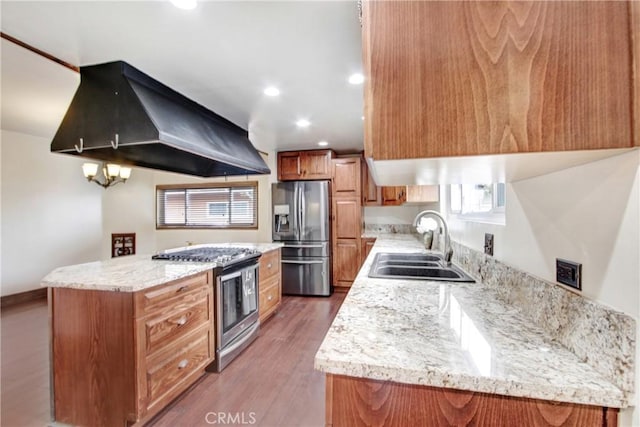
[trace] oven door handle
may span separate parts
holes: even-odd
[[[321,245],[290,245],[286,244],[282,247],[287,248],[322,248],[325,246]]]
[[[220,277],[220,281],[222,282],[242,276],[242,274],[245,269],[241,269],[243,270],[238,270],[238,271],[227,274]]]
[[[322,260],[302,261],[294,260],[283,260],[285,259],[281,260],[282,263],[295,264],[322,264],[325,262]]]

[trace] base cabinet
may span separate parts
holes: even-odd
[[[536,426],[612,427],[617,425],[618,409],[540,400],[433,387],[403,384],[328,374],[326,378],[326,426],[386,426],[403,427],[426,426],[480,426],[493,427]]]
[[[263,253],[260,259],[259,268],[259,317],[261,324],[269,318],[276,312],[280,305],[282,297],[281,276],[281,249],[277,249]]]
[[[372,249],[375,244],[376,238],[368,237],[364,238],[364,236],[361,240],[361,256],[360,265],[362,266]]]
[[[49,305],[51,321],[51,343],[54,417],[56,422],[73,425],[107,426],[142,425],[196,381],[215,357],[214,340],[212,272],[206,272],[134,293],[61,288],[50,288],[49,293]]]

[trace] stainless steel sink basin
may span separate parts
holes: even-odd
[[[375,257],[368,276],[374,278],[414,279],[421,280],[447,281],[460,282],[476,282],[471,277],[462,270],[456,266],[452,265],[447,266],[442,263],[442,258],[436,255],[426,254],[404,253],[379,253]]]
[[[433,265],[438,266],[442,261],[442,256],[434,254],[404,253],[381,253],[377,255],[377,260],[378,264],[387,263],[385,264],[402,265]]]

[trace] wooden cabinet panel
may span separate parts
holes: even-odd
[[[362,161],[361,180],[362,204],[365,206],[377,206],[381,205],[382,201],[381,194],[381,187],[377,186],[370,173],[366,161]]]
[[[280,259],[281,249],[276,249],[266,252],[264,252],[260,258],[259,265],[259,278],[260,284],[275,275],[280,275],[280,271],[281,267]]]
[[[358,157],[353,157],[349,158],[340,158],[332,160],[333,166],[333,176],[332,187],[334,197],[343,197],[347,196],[356,197],[360,197],[361,187],[360,179],[361,167],[361,159]]]
[[[281,283],[280,276],[278,276],[270,279],[261,284],[259,295],[259,308],[260,322],[263,322],[275,312],[281,302]]]
[[[439,187],[436,185],[409,185],[406,189],[406,202],[439,202]]]
[[[382,206],[390,206],[399,205],[403,204],[406,200],[406,186],[387,186],[383,187],[382,186],[381,195]]]
[[[563,403],[458,390],[396,383],[333,375],[327,375],[326,388],[326,424],[336,426],[359,426],[382,425],[403,427],[424,426],[473,425],[499,427],[526,426],[549,426],[600,427],[606,425],[617,425],[617,409],[577,404]]]
[[[340,287],[349,287],[355,279],[360,267],[360,244],[359,239],[337,239],[334,247],[334,251],[333,255],[334,259],[334,285]]]
[[[282,293],[281,286],[281,249],[277,249],[263,253],[260,259],[259,270],[259,312],[260,322],[262,323],[275,313],[281,303],[281,297]]]
[[[405,2],[365,1],[363,11],[363,46],[365,78],[365,155],[376,160],[456,156],[486,154],[614,148],[632,146],[632,65],[629,2],[534,2],[508,1],[486,2]]]
[[[331,179],[331,168],[332,150],[313,150],[309,151],[278,152],[278,179],[281,181],[294,180],[310,180]]]
[[[50,295],[52,363],[54,416],[57,422],[71,425],[104,426],[126,425],[129,414],[139,414],[135,392],[136,368],[132,350],[135,344],[131,293],[127,293],[59,288],[53,288]],[[108,405],[104,404],[108,395]]]
[[[171,393],[175,394],[177,388],[187,389],[182,383],[184,378],[199,370],[203,370],[210,360],[210,335],[205,327],[202,333],[197,333],[187,336],[185,340],[173,343],[156,357],[148,362],[147,379],[148,407],[152,410],[160,401]]]
[[[361,267],[362,265],[365,261],[374,245],[376,240],[376,238],[362,238],[361,241],[361,259],[360,263]]]
[[[331,150],[318,150],[314,151],[303,152],[302,159],[302,171],[303,179],[315,180],[318,179],[331,179]]]
[[[208,299],[208,295],[204,294],[202,298],[192,305],[185,308],[173,311],[169,313],[156,316],[151,316],[144,322],[146,341],[145,347],[147,354],[151,354],[156,351],[179,339],[210,321],[212,313],[210,309],[211,303]]]
[[[361,208],[359,198],[352,198],[338,199],[334,198],[333,202],[334,214],[334,235],[336,239],[357,239],[361,234]]]
[[[278,180],[282,181],[299,179],[302,175],[301,152],[280,152],[278,155]]]

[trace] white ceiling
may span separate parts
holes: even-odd
[[[255,146],[262,150],[308,149],[317,148],[317,141],[327,140],[332,148],[339,151],[362,150],[363,128],[363,105],[362,86],[350,85],[346,80],[351,73],[362,71],[360,30],[356,1],[307,1],[291,2],[200,1],[196,9],[189,11],[179,10],[167,1],[98,2],[94,1],[57,2],[1,1],[1,31],[76,66],[82,66],[118,60],[124,60],[142,71],[248,130]],[[38,115],[36,109],[7,107],[5,89],[27,85],[15,69],[29,63],[14,65],[12,74],[6,61],[15,61],[16,56],[8,53],[3,41],[2,63],[3,109],[12,109],[2,116],[2,127],[34,134],[55,131],[60,120],[55,114],[48,125],[36,122],[47,115]],[[279,86],[282,94],[276,98],[266,97],[262,92],[267,85]],[[312,123],[308,129],[298,129],[294,122],[299,118],[308,118]],[[45,102],[37,97],[38,91],[31,88],[29,98],[34,107]],[[60,94],[61,104],[66,105],[70,95]],[[58,87],[54,79],[48,86]]]

